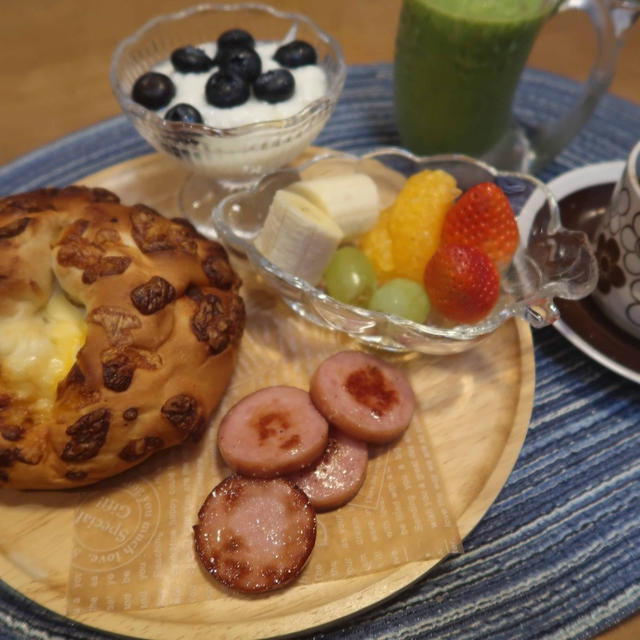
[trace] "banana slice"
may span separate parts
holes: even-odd
[[[276,192],[263,226],[254,243],[256,247],[266,258],[286,272],[304,279],[314,286],[321,280],[323,272],[329,260],[343,238],[343,234],[339,226],[323,211],[298,194],[283,189]]]
[[[288,186],[287,190],[302,196],[318,207],[324,210],[338,225],[342,230],[347,241],[364,233],[373,227],[377,221],[380,209],[379,195],[376,183],[366,174],[354,173],[299,181]]]

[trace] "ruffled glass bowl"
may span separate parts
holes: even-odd
[[[479,161],[460,155],[445,155],[419,158],[402,149],[383,148],[359,157],[331,152],[319,155],[297,168],[280,170],[264,177],[253,188],[225,197],[214,210],[211,221],[222,240],[234,250],[246,256],[267,286],[278,292],[288,306],[306,319],[330,329],[344,332],[365,343],[390,351],[412,351],[430,354],[447,354],[465,351],[492,333],[509,318],[522,317],[536,328],[551,324],[559,316],[553,297],[578,299],[590,294],[597,282],[597,265],[586,234],[562,228],[557,204],[552,194],[542,182],[528,175],[499,171]],[[517,217],[521,241],[511,264],[502,276],[499,300],[489,316],[474,325],[453,325],[430,315],[426,324],[419,324],[396,316],[344,304],[303,280],[283,271],[263,257],[252,243],[264,221],[275,191],[299,179],[345,172],[364,172],[377,182],[383,208],[392,203],[406,177],[421,170],[441,168],[452,174],[463,191],[480,182],[489,181],[497,183],[507,195]]]
[[[113,55],[110,70],[110,81],[113,92],[123,111],[140,134],[158,151],[176,160],[191,172],[180,193],[180,209],[204,234],[209,230],[207,223],[211,209],[223,196],[240,188],[245,188],[260,176],[284,166],[303,152],[321,130],[333,111],[344,84],[346,67],[340,47],[335,40],[303,15],[279,11],[263,4],[242,3],[238,4],[202,4],[176,13],[155,17],[118,45]],[[130,91],[138,77],[169,57],[173,50],[184,45],[214,42],[223,31],[239,27],[249,30],[257,42],[302,39],[316,48],[318,65],[324,70],[327,80],[324,94],[290,117],[229,128],[217,128],[213,125],[164,121],[161,112],[152,111],[133,101]],[[216,69],[204,74],[203,86],[206,78]]]

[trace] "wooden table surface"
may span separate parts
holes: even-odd
[[[107,81],[111,55],[117,43],[152,16],[173,11],[195,3],[186,0],[3,0],[0,23],[0,114],[0,165],[69,133],[121,113]],[[315,2],[299,0],[270,0],[270,4],[285,10],[304,12],[338,40],[342,47],[348,64],[356,64],[392,61],[395,30],[401,0],[323,0]],[[586,77],[594,51],[590,24],[584,15],[571,11],[558,15],[544,27],[529,60],[529,65],[580,80]],[[612,93],[640,104],[640,25],[636,24],[629,32],[621,49],[615,76],[610,88]],[[640,636],[640,614],[599,636],[599,640],[637,640]]]

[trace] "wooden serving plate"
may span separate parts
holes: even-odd
[[[486,341],[464,354],[442,357],[425,357],[436,381],[432,392],[439,395],[426,401],[428,436],[435,455],[450,508],[462,539],[477,525],[505,483],[521,449],[526,434],[533,402],[535,370],[530,326],[519,320],[510,320]],[[128,611],[96,610],[73,617],[76,621],[116,633],[157,640],[182,638],[194,640],[216,637],[247,639],[280,635],[320,627],[375,605],[406,588],[432,568],[438,559],[411,561],[394,568],[345,579],[294,585],[267,597],[218,597],[202,602]],[[67,585],[72,549],[73,518],[83,492],[5,492],[0,494],[0,575],[8,585],[40,605],[67,616]],[[125,204],[143,202],[170,217],[177,215],[177,195],[187,173],[162,156],[153,154],[119,164],[80,180],[81,184],[104,187],[117,193]]]

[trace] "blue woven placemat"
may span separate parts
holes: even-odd
[[[588,639],[640,609],[640,388],[589,359],[551,328],[535,331],[536,389],[530,428],[516,466],[491,509],[465,541],[465,554],[444,562],[410,588],[385,603],[322,632],[306,635],[319,639],[348,637],[362,639],[434,638],[456,640]],[[117,117],[59,140],[0,169],[0,195],[45,186],[61,186],[110,165],[151,151],[123,117]],[[317,144],[361,153],[375,146],[398,143],[393,117],[392,76],[389,64],[351,67],[340,103]],[[547,180],[569,169],[594,162],[623,158],[640,137],[640,106],[606,95],[580,136],[539,176]],[[0,639],[5,640],[104,640],[119,637],[78,625],[33,604],[0,582]],[[518,115],[532,123],[566,108],[579,94],[580,86],[564,79],[527,68],[515,102]]]

